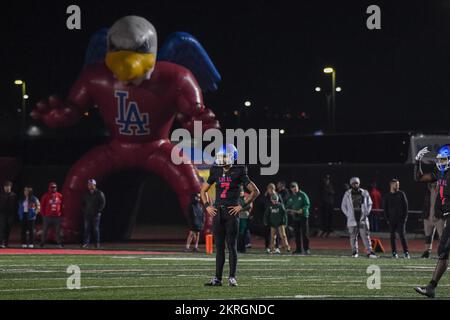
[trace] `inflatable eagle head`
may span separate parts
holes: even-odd
[[[157,34],[153,25],[147,19],[137,16],[126,16],[116,21],[109,30],[107,36],[107,51],[105,61],[107,66],[119,81],[130,83],[137,85],[143,81],[150,78],[155,66],[157,54]]]

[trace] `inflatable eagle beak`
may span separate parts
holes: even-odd
[[[108,32],[107,39],[107,53],[105,58],[105,62],[107,66],[119,81],[128,82],[138,85],[143,81],[150,78],[155,66],[157,53],[157,34],[153,25],[144,18],[136,16],[126,16],[115,22]]]

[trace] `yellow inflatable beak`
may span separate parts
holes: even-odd
[[[144,76],[148,71],[154,67],[156,59],[156,55],[152,53],[145,54],[143,53],[138,53],[131,51],[122,50],[120,51],[108,52],[105,59],[106,64],[108,68],[112,71],[119,81],[129,81],[136,78]]]

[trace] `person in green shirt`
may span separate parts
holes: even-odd
[[[296,249],[292,254],[302,254],[302,243],[305,255],[310,255],[309,240],[309,225],[308,220],[309,216],[310,202],[309,198],[306,193],[300,190],[297,182],[293,182],[289,185],[292,193],[288,200],[287,199],[286,207],[288,214],[292,215],[293,224],[295,235]]]
[[[245,239],[247,232],[248,228],[248,224],[251,208],[252,210],[252,203],[246,204],[246,200],[247,198],[243,189],[241,188],[239,200],[238,199],[240,206],[241,204],[242,209],[239,213],[239,227],[238,248],[238,252],[243,253],[247,252],[246,251]]]
[[[275,249],[275,245],[277,234],[277,230],[281,238],[284,247],[289,253],[291,249],[286,236],[285,227],[287,223],[287,213],[283,204],[279,200],[279,196],[275,193],[271,195],[271,203],[266,209],[264,216],[264,224],[271,227],[271,239],[270,241],[271,253],[280,253],[279,248]]]

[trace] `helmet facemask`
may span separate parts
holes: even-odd
[[[232,153],[217,152],[215,162],[217,166],[223,166],[232,165],[234,161],[234,154]]]
[[[436,165],[438,169],[442,172],[447,170],[450,166],[450,157],[446,156],[443,156],[438,154],[436,158],[437,160]]]

